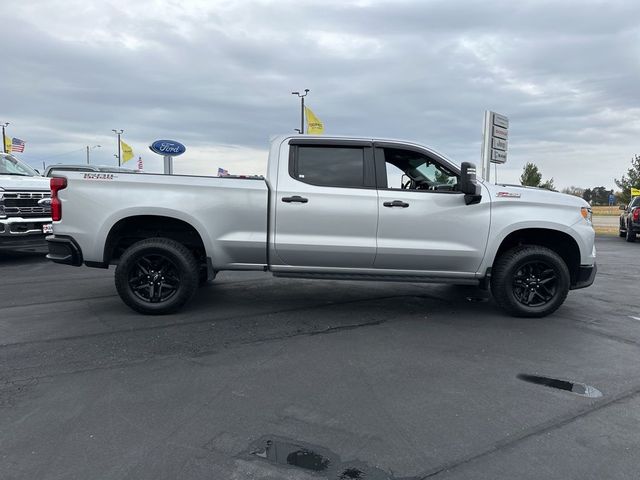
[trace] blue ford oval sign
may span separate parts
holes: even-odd
[[[176,141],[170,140],[155,140],[149,148],[155,153],[165,156],[177,156],[182,154],[186,151],[186,147],[182,144]]]

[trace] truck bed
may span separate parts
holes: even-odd
[[[72,236],[81,247],[85,261],[100,263],[104,258],[105,241],[114,225],[128,218],[142,216],[159,216],[181,220],[193,226],[199,234],[215,269],[231,268],[238,269],[251,269],[267,264],[267,222],[268,189],[264,179],[151,174],[135,174],[88,172],[66,172],[60,176],[67,177],[67,187],[59,192],[62,205],[62,222],[54,222],[54,234]]]

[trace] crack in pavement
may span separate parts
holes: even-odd
[[[69,376],[80,373],[84,373],[94,371],[107,370],[137,366],[151,361],[175,358],[180,359],[189,360],[214,354],[223,349],[228,349],[243,346],[247,346],[298,337],[338,333],[365,327],[382,325],[389,320],[376,320],[376,321],[325,328],[325,329],[294,333],[276,336],[266,337],[260,339],[243,342],[229,343],[221,345],[218,349],[208,350],[204,350],[187,356],[183,353],[159,354],[149,358],[128,360],[121,363],[96,367],[90,367],[84,368],[52,374],[40,375],[35,375],[4,380],[5,383],[11,383],[54,378],[62,376]]]
[[[241,318],[249,319],[266,315],[274,315],[314,309],[353,304],[357,303],[407,297],[410,298],[426,298],[450,303],[443,299],[426,295],[400,294],[378,297],[371,297],[335,302],[328,302],[269,311],[260,312],[252,314],[239,314],[216,318],[209,318],[184,322],[180,322],[136,328],[132,328],[91,333],[82,335],[61,337],[39,340],[33,340],[22,342],[9,343],[0,345],[0,350],[10,347],[53,343],[61,341],[77,340],[129,333],[186,327],[211,322],[219,322],[233,320]]]
[[[575,413],[572,413],[549,420],[529,429],[514,437],[506,438],[495,443],[490,447],[480,452],[463,457],[446,463],[419,477],[422,480],[434,477],[444,472],[453,470],[461,466],[509,448],[530,438],[559,429],[579,419],[618,403],[634,397],[640,394],[640,386],[637,385],[633,388],[622,392],[606,400],[595,402],[591,407],[587,407]]]

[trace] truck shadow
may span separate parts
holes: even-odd
[[[32,263],[37,262],[43,262],[47,261],[45,256],[48,253],[46,247],[41,249],[17,250],[6,250],[0,249],[0,266],[4,265]]]
[[[474,286],[454,286],[450,285],[358,282],[341,282],[306,280],[267,279],[261,282],[220,282],[200,290],[190,304],[186,306],[185,313],[191,318],[216,312],[215,317],[232,314],[251,316],[272,315],[300,316],[325,321],[339,317],[356,322],[366,321],[383,317],[387,319],[419,317],[435,313],[451,314],[457,316],[475,315],[482,313],[504,316],[494,305],[489,292]]]

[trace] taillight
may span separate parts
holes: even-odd
[[[63,189],[67,187],[67,179],[63,177],[54,177],[50,179],[51,199],[51,215],[53,221],[60,221],[62,216],[62,208],[61,202],[58,196],[58,192]]]
[[[632,214],[633,220],[635,222],[636,222],[640,221],[640,208],[635,208]]]

